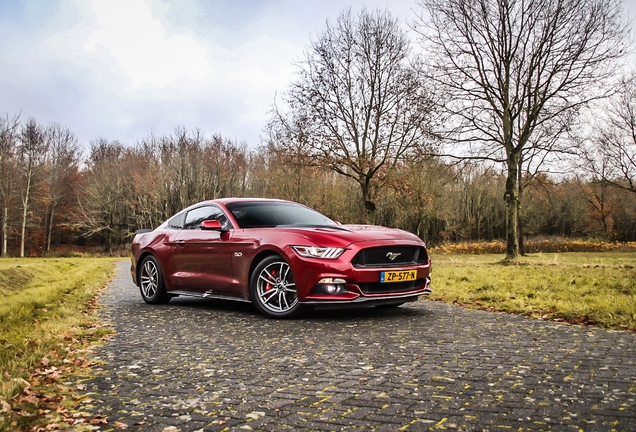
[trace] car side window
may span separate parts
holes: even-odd
[[[185,213],[180,213],[170,219],[168,223],[168,227],[172,229],[182,229],[185,215]]]
[[[184,228],[189,230],[200,229],[200,224],[206,220],[215,220],[219,221],[224,229],[230,229],[229,220],[220,208],[215,206],[203,206],[191,210],[187,213]]]

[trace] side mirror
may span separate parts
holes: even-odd
[[[223,228],[221,224],[218,220],[206,220],[202,222],[201,221],[200,228],[203,230],[208,230],[223,231]]]

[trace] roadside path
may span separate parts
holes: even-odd
[[[177,298],[164,306],[146,306],[128,275],[129,262],[120,262],[116,276],[104,295],[104,318],[111,321],[118,334],[96,353],[105,364],[94,379],[84,383],[93,402],[81,410],[106,416],[109,423],[94,427],[96,431],[113,429],[118,421],[130,430],[156,431],[285,430],[371,430],[375,431],[470,430],[535,430],[636,431],[636,334],[526,319],[505,314],[474,311],[436,302],[420,301],[391,310],[311,312],[296,320],[272,320],[261,316],[249,304]]]

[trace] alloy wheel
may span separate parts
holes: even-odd
[[[295,283],[293,277],[290,266],[285,262],[278,261],[268,265],[262,269],[258,276],[256,290],[259,301],[263,307],[270,311],[277,313],[284,313],[293,309],[298,302]]]
[[[151,260],[146,260],[143,265],[141,271],[141,290],[144,297],[148,299],[152,299],[156,294],[158,289],[159,279],[158,270],[156,264]]]

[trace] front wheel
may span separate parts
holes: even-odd
[[[269,256],[259,263],[256,267],[252,275],[250,285],[250,292],[253,303],[258,310],[269,317],[278,318],[289,318],[295,316],[301,311],[302,307],[298,301],[295,282],[292,270],[290,266],[284,259],[279,256]]]
[[[147,256],[142,262],[140,270],[140,282],[139,286],[141,295],[144,301],[149,304],[166,304],[170,299],[166,291],[160,266],[157,260],[152,256]]]

